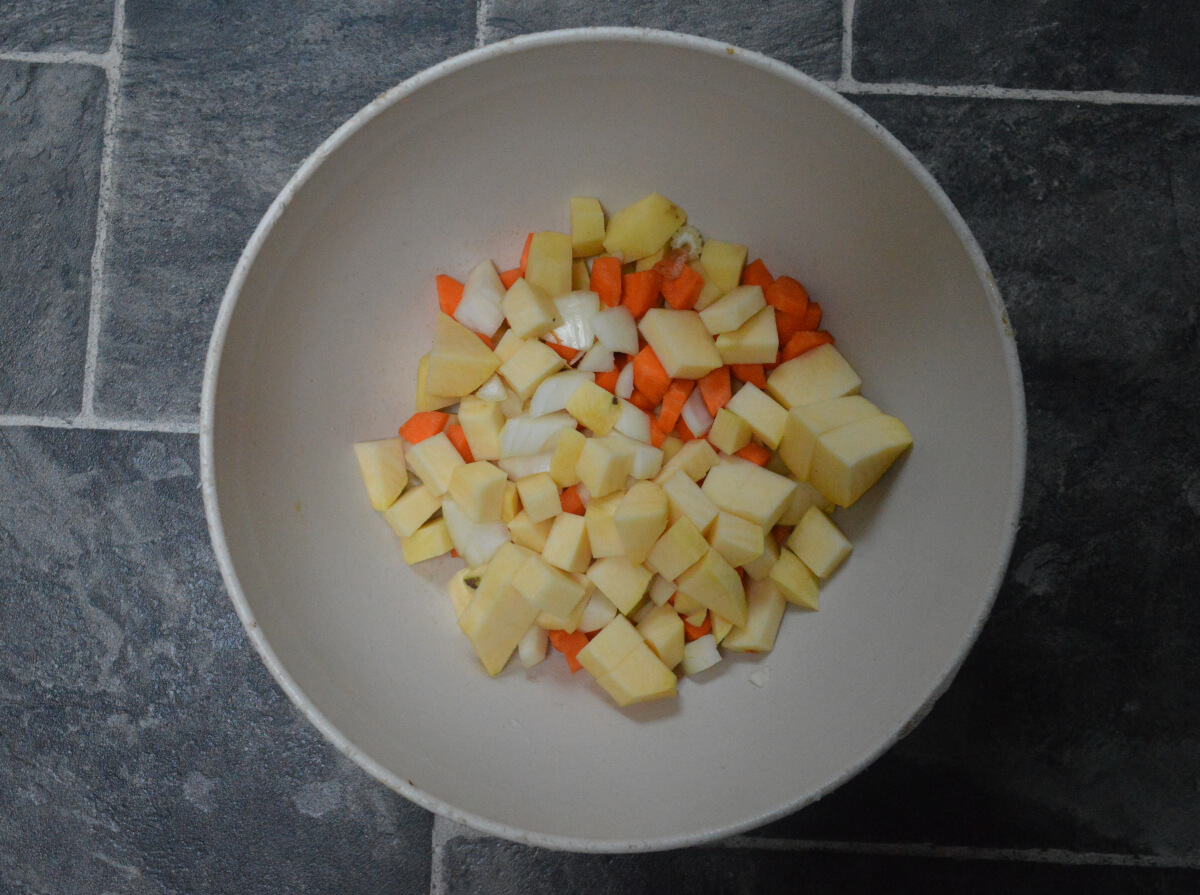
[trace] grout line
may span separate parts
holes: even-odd
[[[855,0],[843,0],[841,60],[841,73],[838,83],[853,84],[852,69],[853,41],[853,21],[855,6]]]
[[[199,434],[201,426],[199,420],[175,419],[152,420],[136,419],[108,419],[82,414],[74,417],[62,417],[10,414],[0,416],[0,428],[17,427],[75,429],[87,430],[141,432],[168,434]]]
[[[949,846],[915,843],[908,844],[813,840],[784,840],[742,835],[724,840],[719,844],[727,848],[788,852],[801,852],[805,851],[918,858],[938,858],[960,860],[983,860],[1085,866],[1112,866],[1180,869],[1200,869],[1200,859],[1069,851],[1061,849],[1028,849]]]
[[[492,0],[477,0],[475,42],[475,48],[485,47],[493,39],[491,27],[489,23],[491,12]]]
[[[87,65],[109,69],[110,63],[107,53],[103,54],[81,51],[0,51],[0,61],[34,64],[74,64]]]
[[[1075,91],[996,87],[984,85],[960,85],[938,86],[910,83],[868,83],[855,81],[851,78],[842,78],[825,84],[844,94],[947,97],[1055,102],[1069,102],[1104,105],[1123,104],[1157,106],[1200,106],[1200,95],[1151,94],[1096,90],[1090,91]]]
[[[107,91],[100,170],[94,247],[91,262],[91,284],[82,392],[81,420],[93,419],[99,339],[104,296],[110,208],[114,192],[113,173],[113,157],[120,103],[120,84],[124,42],[125,0],[114,0],[114,13],[112,39],[106,55]]]

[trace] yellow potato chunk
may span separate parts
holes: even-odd
[[[673,668],[682,661],[685,642],[683,621],[674,609],[667,605],[659,605],[650,611],[642,621],[635,628],[667,668]]]
[[[715,336],[721,334],[735,331],[766,306],[762,287],[757,285],[735,287],[712,304],[699,312],[701,318],[709,332]]]
[[[540,340],[525,341],[513,355],[499,367],[500,374],[522,401],[528,400],[543,380],[563,367],[565,362],[555,351]]]
[[[632,469],[633,454],[614,440],[596,437],[587,440],[580,453],[576,466],[577,475],[592,497],[603,497],[622,488]]]
[[[775,524],[786,508],[795,490],[795,484],[792,480],[751,463],[739,460],[727,460],[710,469],[701,490],[721,509],[755,523],[767,530]]]
[[[557,485],[548,473],[537,473],[520,479],[516,483],[521,502],[532,523],[537,523],[553,518],[563,511]]]
[[[383,513],[386,520],[398,536],[405,537],[411,536],[441,508],[441,498],[433,493],[428,486],[421,484],[407,491]]]
[[[565,429],[561,433],[555,447],[551,463],[550,474],[559,488],[566,488],[576,484],[580,481],[576,469],[580,454],[588,438],[576,429]]]
[[[779,341],[774,308],[766,307],[756,313],[734,331],[722,333],[716,337],[715,345],[724,364],[736,364],[775,363],[779,348]]]
[[[458,413],[458,418],[472,455],[475,460],[496,460],[501,458],[500,446],[501,442],[500,434],[505,422],[505,418],[498,403],[486,401],[474,396],[462,397]]]
[[[609,221],[602,247],[609,253],[619,255],[626,263],[636,261],[655,252],[663,246],[675,231],[686,223],[686,215],[682,209],[658,193],[652,193],[613,214]]]
[[[912,435],[900,420],[880,413],[821,434],[814,447],[809,479],[825,496],[840,506],[849,506],[878,481],[899,456],[912,444]]]
[[[721,366],[723,362],[711,335],[697,312],[688,310],[674,310],[662,308],[655,308],[646,312],[639,325],[640,331],[660,361],[667,374],[673,378],[699,379]]]
[[[718,410],[711,428],[706,438],[713,446],[727,454],[734,454],[746,446],[751,440],[752,430],[749,424],[726,407],[722,407]]]
[[[622,556],[614,556],[596,560],[587,571],[587,577],[623,614],[628,615],[633,612],[645,594],[653,574],[642,565]]]
[[[500,367],[500,360],[493,351],[486,346],[478,336],[444,313],[439,313],[437,317],[433,350],[429,354],[426,383],[429,394],[460,397],[470,394],[487,380]]]
[[[567,513],[563,513],[555,518],[542,553],[543,558],[552,565],[565,571],[583,573],[588,570],[592,557],[584,517]]]
[[[644,644],[642,637],[624,615],[617,614],[579,653],[578,660],[583,667],[596,678],[600,678],[611,671],[638,647]]]
[[[714,550],[709,549],[703,558],[683,573],[677,580],[679,591],[737,625],[745,625],[747,616],[745,594],[741,579],[736,570]]]
[[[700,262],[706,274],[714,283],[719,292],[723,295],[738,286],[747,257],[748,250],[745,245],[730,243],[712,239],[706,239],[700,257]]]
[[[734,626],[724,638],[724,646],[733,651],[762,653],[770,651],[774,645],[787,603],[786,599],[777,585],[769,580],[753,581],[746,592],[747,620],[744,626]]]
[[[782,549],[779,554],[779,558],[772,568],[768,578],[776,584],[788,601],[806,609],[815,610],[819,609],[819,584],[811,570],[789,549]]]
[[[751,383],[745,383],[726,405],[729,410],[746,421],[757,436],[772,450],[778,448],[787,423],[788,411],[774,400]]]
[[[592,197],[572,197],[570,201],[570,214],[572,253],[575,258],[582,258],[598,254],[602,251],[606,228],[604,211],[599,200]]]
[[[668,499],[668,522],[673,525],[679,518],[688,517],[702,533],[706,533],[718,516],[719,510],[682,468],[663,484],[662,488]]]
[[[553,302],[546,292],[522,277],[516,280],[505,294],[501,302],[501,308],[512,332],[523,339],[535,338],[543,335],[561,324],[561,319]]]
[[[471,521],[477,523],[489,523],[502,521],[505,491],[508,481],[506,474],[488,461],[476,461],[455,468],[452,472],[448,491],[450,495]]]
[[[880,413],[876,406],[859,395],[849,395],[798,406],[788,412],[784,434],[779,446],[779,455],[792,473],[799,479],[808,481],[812,456],[818,437],[824,433]]]
[[[423,525],[411,536],[401,538],[401,550],[406,563],[410,565],[448,553],[454,546],[444,519],[439,518]]]
[[[677,695],[677,677],[657,656],[645,642],[641,642],[617,667],[596,680],[622,708],[636,703]]]
[[[720,512],[707,538],[710,546],[716,551],[733,567],[741,567],[757,558],[763,553],[765,540],[763,527],[730,513]]]
[[[668,460],[664,451],[665,463],[653,481],[661,486],[677,472],[682,470],[694,481],[698,481],[720,462],[720,458],[710,443],[704,439],[696,439],[683,444]]]
[[[566,403],[566,411],[578,422],[599,436],[608,435],[621,415],[619,399],[594,382],[586,381],[579,385]]]
[[[415,403],[417,411],[426,411],[439,410],[455,403],[459,400],[458,397],[434,395],[428,393],[427,386],[428,380],[429,354],[425,354],[420,360],[418,365],[416,389],[416,399]]]
[[[667,525],[668,507],[667,497],[662,488],[650,482],[640,481],[627,491],[615,510],[614,523],[628,558],[634,563],[643,562],[658,539],[663,533]]]
[[[698,529],[687,517],[683,517],[673,524],[657,541],[647,557],[645,564],[652,571],[668,579],[676,579],[691,566],[701,559],[709,551],[709,546]]]
[[[372,508],[380,511],[388,509],[397,499],[405,488],[408,478],[402,439],[398,437],[355,444],[354,451]]]
[[[624,547],[614,521],[616,509],[624,495],[622,490],[600,498],[591,499],[586,508],[584,517],[590,545],[593,557],[623,556],[625,552]]]
[[[787,545],[818,578],[825,578],[832,574],[852,552],[852,544],[826,514],[814,507],[809,509],[788,538]]]
[[[781,404],[788,409],[813,403],[817,401],[859,393],[861,389],[861,379],[836,348],[829,343],[812,349],[778,366],[769,376],[767,382],[767,392]]]
[[[465,461],[444,432],[440,432],[410,447],[407,453],[407,459],[412,469],[425,485],[437,496],[441,497],[449,490],[451,477],[456,469],[465,465]]]
[[[532,606],[541,611],[560,618],[568,618],[579,605],[586,593],[586,588],[565,572],[548,564],[542,557],[534,555],[528,558],[514,576],[512,584]]]
[[[525,278],[530,284],[539,288],[551,299],[557,298],[570,292],[572,285],[572,246],[571,237],[561,233],[545,231],[533,234],[526,266]]]
[[[539,553],[543,551],[553,523],[553,518],[546,519],[535,524],[529,517],[527,512],[523,510],[516,514],[508,524],[510,536],[514,543]]]

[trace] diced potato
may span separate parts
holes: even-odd
[[[746,592],[747,620],[744,626],[735,626],[724,639],[724,647],[734,651],[765,653],[773,648],[787,603],[786,599],[777,585],[769,580],[753,581]]]
[[[606,229],[604,212],[599,199],[591,197],[572,197],[570,201],[570,214],[572,253],[575,258],[582,258],[598,254],[603,251],[603,243]]]
[[[545,629],[534,624],[518,643],[517,651],[519,659],[523,667],[530,668],[545,660],[548,648],[548,635]]]
[[[474,597],[458,620],[459,626],[467,636],[488,673],[493,676],[502,670],[520,641],[536,620],[538,612],[511,584],[512,578],[530,553],[515,545],[508,544],[501,548],[485,568]]]
[[[460,398],[453,396],[430,395],[427,390],[429,359],[429,354],[425,354],[420,360],[418,365],[416,389],[416,399],[415,403],[417,411],[431,411],[438,410],[456,403]]]
[[[726,406],[728,410],[745,420],[757,436],[769,447],[773,450],[778,448],[787,423],[788,411],[752,383],[746,383],[733,396]]]
[[[596,680],[622,708],[636,703],[677,695],[677,679],[674,673],[663,663],[646,643],[642,642],[609,673]]]
[[[678,454],[685,444],[682,439],[674,435],[668,435],[662,444],[660,448],[663,452],[663,460],[664,464],[670,461],[674,456]]]
[[[724,242],[712,239],[706,239],[700,257],[700,263],[705,271],[723,295],[738,286],[747,257],[748,250],[745,245]]]
[[[506,483],[504,497],[502,507],[502,519],[506,524],[511,522],[521,510],[521,505],[519,497],[519,493],[514,482],[510,481]]]
[[[667,605],[660,605],[652,608],[638,624],[635,628],[667,668],[673,668],[682,661],[685,643],[683,622],[673,608]]]
[[[709,549],[701,560],[696,563],[676,579],[679,591],[737,625],[745,625],[747,616],[745,594],[741,579],[736,570],[713,549]]]
[[[494,352],[486,346],[478,336],[447,315],[438,313],[433,350],[430,352],[425,384],[430,394],[461,397],[470,394],[492,376],[500,366],[500,360]]]
[[[500,433],[505,422],[505,418],[498,403],[486,401],[474,396],[462,397],[458,412],[458,418],[472,455],[475,460],[495,460],[500,458]]]
[[[767,382],[767,392],[788,409],[813,403],[817,401],[860,393],[862,380],[832,344],[825,344],[809,350],[778,366],[769,376]]]
[[[624,262],[634,262],[660,249],[677,229],[686,223],[686,215],[682,209],[658,193],[651,194],[613,214],[608,224],[603,244],[604,251],[621,256]]]
[[[596,560],[587,571],[587,577],[623,614],[628,615],[636,608],[644,595],[652,577],[652,573],[640,564],[622,556],[614,556]]]
[[[423,524],[413,535],[401,538],[401,550],[406,563],[410,565],[448,553],[454,546],[444,519],[440,518]]]
[[[655,574],[648,589],[648,594],[655,605],[664,606],[677,591],[675,583],[671,580]]]
[[[640,331],[671,378],[699,379],[722,365],[722,361],[712,337],[697,312],[688,310],[676,310],[661,308],[655,308],[646,312],[639,324]]]
[[[494,352],[500,359],[502,364],[510,360],[525,343],[525,340],[516,335],[510,328],[503,333],[500,339],[496,344]]]
[[[623,490],[600,498],[592,498],[587,505],[584,517],[593,557],[623,556],[625,551],[614,521],[616,509],[624,495]]]
[[[647,567],[665,578],[675,580],[686,570],[701,559],[709,551],[709,546],[700,532],[690,519],[683,517],[676,522],[658,539],[645,562]]]
[[[673,525],[679,518],[686,517],[690,519],[701,533],[706,533],[717,517],[719,511],[717,507],[682,468],[661,486],[668,499],[668,522]]]
[[[543,342],[536,340],[524,342],[512,357],[499,367],[500,374],[522,401],[528,400],[543,380],[563,367],[565,363],[560,355]]]
[[[780,555],[780,549],[774,537],[764,534],[763,552],[759,557],[744,564],[743,569],[752,580],[759,580],[769,576]]]
[[[787,545],[808,568],[820,578],[825,578],[832,574],[852,552],[852,545],[838,527],[819,509],[814,507],[809,509],[788,538]]]
[[[372,508],[381,511],[388,509],[399,497],[408,482],[408,471],[406,466],[402,439],[398,437],[355,444],[353,448]]]
[[[513,577],[512,585],[538,610],[560,618],[568,618],[580,604],[586,593],[586,588],[565,572],[548,564],[542,557],[534,555],[528,558]]]
[[[760,556],[764,549],[764,532],[762,527],[754,523],[729,513],[720,512],[708,536],[709,545],[716,551],[733,567],[742,567]]]
[[[681,469],[694,481],[698,481],[720,462],[720,458],[710,443],[704,439],[696,439],[683,444],[678,451],[665,462],[661,470],[654,480],[656,484],[662,485]]]
[[[582,449],[576,467],[577,475],[592,497],[603,497],[622,488],[632,469],[633,455],[613,439],[595,437],[587,440]]]
[[[576,484],[580,481],[576,469],[580,453],[588,439],[583,433],[573,429],[567,429],[561,433],[552,458],[550,472],[551,477],[560,488],[566,488]]]
[[[549,473],[538,473],[519,479],[516,483],[521,502],[532,523],[538,523],[552,518],[563,511],[558,487]]]
[[[555,305],[546,292],[522,277],[516,280],[504,295],[501,306],[511,331],[523,339],[536,338],[549,332],[561,324]]]
[[[480,582],[481,576],[480,570],[465,568],[460,570],[453,576],[448,584],[448,592],[457,618],[461,616],[473,598]]]
[[[684,675],[694,675],[706,670],[719,663],[722,659],[715,637],[710,633],[687,643],[684,650],[684,657],[679,667]]]
[[[545,231],[533,234],[527,259],[525,277],[532,285],[539,287],[551,300],[571,292],[572,280],[572,245],[570,235]]]
[[[620,401],[614,395],[595,383],[585,381],[577,387],[567,402],[566,410],[578,422],[599,436],[608,435],[621,414]]]
[[[717,335],[715,345],[724,364],[741,364],[774,363],[779,352],[779,341],[774,309],[770,307],[766,307],[756,313],[736,330]]]
[[[709,332],[714,335],[735,331],[766,306],[762,287],[757,285],[735,287],[712,304],[699,312],[701,318]]]
[[[577,575],[572,575],[573,579],[585,587],[585,595],[569,615],[561,618],[545,612],[540,612],[536,620],[536,624],[548,630],[560,630],[570,632],[578,630],[583,622],[585,612],[590,605],[595,593],[594,589],[585,576]]]
[[[460,556],[471,566],[483,566],[489,561],[500,546],[511,541],[510,533],[506,525],[501,521],[482,523],[473,522],[452,496],[447,494],[442,504],[442,514],[454,546]]]
[[[476,461],[455,468],[451,475],[448,492],[470,520],[476,523],[489,523],[502,521],[504,497],[508,479],[504,472],[488,461]]]
[[[650,482],[640,481],[627,491],[615,510],[614,523],[629,560],[636,564],[643,562],[658,539],[666,529],[668,510],[668,499],[662,488]]]
[[[534,551],[540,552],[544,550],[553,522],[552,518],[535,523],[530,519],[527,512],[522,509],[508,524],[510,535],[513,542]]]
[[[777,524],[788,526],[794,526],[798,524],[808,509],[815,506],[827,513],[833,512],[835,505],[808,482],[796,481],[796,488],[792,498]]]
[[[407,453],[407,460],[412,469],[425,485],[438,497],[446,494],[450,486],[451,476],[457,468],[465,465],[465,461],[444,432],[440,432],[410,447]]]
[[[433,493],[428,486],[421,484],[407,491],[382,514],[395,533],[401,537],[410,537],[441,508],[441,498]]]
[[[718,409],[711,428],[706,438],[713,446],[727,454],[733,454],[745,447],[751,440],[752,431],[749,424],[726,407]]]
[[[824,433],[880,412],[876,406],[858,394],[834,398],[795,407],[789,411],[783,437],[779,447],[779,454],[791,473],[801,480],[808,481],[812,456],[818,437]]]
[[[814,447],[809,479],[825,496],[840,506],[849,506],[878,481],[899,456],[913,443],[911,434],[901,421],[889,415],[878,414],[821,434]]]
[[[712,620],[712,629],[711,633],[717,645],[720,645],[724,639],[733,628],[733,623],[714,613],[709,613]]]
[[[573,261],[572,266],[572,291],[588,291],[590,288],[590,273],[586,261],[580,258]]]
[[[583,573],[588,570],[592,557],[584,517],[567,513],[563,513],[555,518],[542,555],[547,562],[565,571]]]
[[[699,628],[704,625],[708,617],[709,610],[700,603],[700,607],[694,612],[681,617],[685,624],[694,628]]]
[[[593,585],[587,602],[578,624],[578,630],[588,633],[597,631],[605,627],[619,614],[615,605],[597,589]]]
[[[676,612],[686,620],[687,618],[699,615],[699,623],[703,624],[703,617],[707,610],[706,606],[693,598],[682,592],[677,590],[674,596],[673,606]]]
[[[710,470],[701,489],[719,508],[753,522],[767,530],[774,525],[787,507],[795,488],[795,483],[788,478],[747,462],[726,460]]]
[[[819,587],[817,579],[810,569],[789,549],[780,549],[778,560],[771,569],[768,579],[778,585],[785,598],[790,602],[806,609],[815,610],[819,609]]]
[[[579,653],[578,660],[583,667],[596,678],[600,678],[611,671],[638,647],[645,643],[633,625],[622,615],[617,614]]]

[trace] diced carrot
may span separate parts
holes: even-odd
[[[772,528],[771,534],[778,545],[783,545],[787,540],[791,533],[792,529],[790,526],[781,525],[777,525]]]
[[[436,283],[439,305],[442,312],[449,316],[453,315],[462,297],[464,287],[462,283],[447,275],[439,274],[436,278]]]
[[[426,411],[414,413],[399,429],[399,435],[412,444],[416,444],[441,432],[445,429],[449,421],[449,414],[439,411]]]
[[[565,360],[569,363],[578,355],[579,351],[571,347],[552,342],[547,341],[546,344],[557,353]]]
[[[762,259],[757,259],[747,265],[743,272],[741,281],[742,285],[759,285],[765,290],[774,280]]]
[[[681,417],[676,424],[675,431],[678,436],[685,442],[689,441],[696,440],[698,436],[694,435]]]
[[[765,466],[769,460],[771,455],[770,450],[753,442],[749,442],[746,446],[735,452],[735,455],[740,457],[760,466]]]
[[[807,316],[799,316],[775,310],[776,329],[779,344],[783,345],[797,332],[808,330],[806,323]]]
[[[445,431],[448,438],[466,462],[471,463],[475,461],[471,451],[462,426],[457,424],[454,424],[447,427]]]
[[[457,548],[452,548],[450,552],[450,555],[455,558],[459,558],[460,555],[458,553],[456,549]]]
[[[663,281],[662,274],[654,269],[622,275],[622,304],[628,307],[635,319],[640,320],[648,310],[656,306],[661,293]]]
[[[475,333],[484,343],[490,349],[494,349],[495,345],[493,339],[485,334],[481,333]]]
[[[764,372],[762,364],[731,364],[733,376],[737,378],[744,383],[748,383],[753,384],[761,389],[766,389],[766,376]]]
[[[589,644],[589,640],[586,634],[580,631],[569,632],[561,630],[549,630],[548,636],[555,649],[564,655],[572,674],[584,667],[578,660],[578,653]]]
[[[654,264],[653,268],[662,274],[665,280],[673,280],[680,276],[682,269],[685,268],[688,252],[685,248],[667,250],[663,258]]]
[[[595,374],[595,382],[603,388],[614,394],[618,378],[620,374],[620,365],[616,365],[613,370],[605,372],[600,372]]]
[[[802,331],[793,335],[781,351],[782,361],[787,361],[809,350],[823,344],[831,344],[835,341],[831,334],[822,330],[816,331]]]
[[[652,401],[652,407],[657,405],[663,398],[671,384],[671,380],[651,347],[647,345],[633,358],[634,370],[634,387]]]
[[[522,268],[514,268],[500,273],[500,278],[506,289],[511,288],[514,283],[523,276]]]
[[[652,399],[644,393],[636,389],[631,393],[630,403],[647,413],[651,414],[658,405],[659,402]]]
[[[804,317],[804,329],[814,331],[818,329],[820,325],[822,316],[822,310],[819,303],[814,301],[810,301]]]
[[[706,407],[710,415],[715,417],[718,410],[723,407],[732,397],[730,370],[729,366],[722,366],[712,371],[699,380],[699,387]]]
[[[560,501],[562,506],[563,512],[581,516],[585,514],[586,509],[578,492],[578,487],[574,485],[560,491]]]
[[[523,247],[518,269],[520,270],[522,278],[525,274],[528,258],[530,251],[534,233],[529,233]]]
[[[667,304],[676,310],[690,310],[695,304],[704,286],[704,277],[691,267],[685,266],[676,278],[664,280],[661,288],[663,297]]]
[[[622,280],[621,263],[617,257],[598,257],[593,261],[589,285],[591,291],[598,294],[603,304],[607,307],[614,307],[621,303]]]
[[[650,427],[651,431],[651,443],[653,447],[661,447],[669,433],[669,431],[663,429],[652,415],[651,417]]]
[[[704,620],[699,626],[693,626],[684,619],[684,628],[685,640],[689,642],[697,639],[710,633],[712,629],[711,613],[706,612]]]
[[[665,431],[673,430],[678,421],[685,402],[690,395],[696,384],[696,380],[674,379],[662,399],[662,407],[658,417],[659,426]]]
[[[767,304],[772,306],[778,311],[802,317],[806,312],[809,302],[809,296],[803,285],[793,278],[788,276],[782,276],[768,286],[764,288],[764,296]]]

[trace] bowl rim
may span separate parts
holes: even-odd
[[[717,40],[657,29],[625,27],[582,27],[522,35],[465,52],[437,63],[380,94],[336,129],[301,163],[260,220],[235,266],[220,305],[206,356],[200,408],[200,454],[202,495],[212,546],[231,602],[261,660],[285,694],[330,743],[374,778],[423,808],[480,832],[536,847],[586,853],[634,853],[689,847],[736,835],[788,815],[825,796],[862,771],[916,726],[950,685],[977,638],[995,602],[1010,561],[1022,507],[1026,459],[1027,427],[1023,382],[1015,336],[995,280],[973,233],[936,180],[901,142],[864,111],[825,84],[776,59]],[[228,330],[240,293],[260,251],[290,203],[326,160],[377,115],[426,85],[495,57],[569,43],[632,42],[682,49],[730,58],[793,84],[836,108],[876,139],[915,177],[948,221],[982,282],[1002,345],[1014,418],[1009,516],[1005,521],[1001,558],[971,630],[943,670],[933,691],[911,716],[866,755],[820,789],[743,820],[707,830],[650,839],[618,840],[560,836],[524,830],[453,806],[400,778],[360,750],[317,709],[283,666],[255,618],[238,578],[225,536],[216,486],[214,419],[221,360]]]

